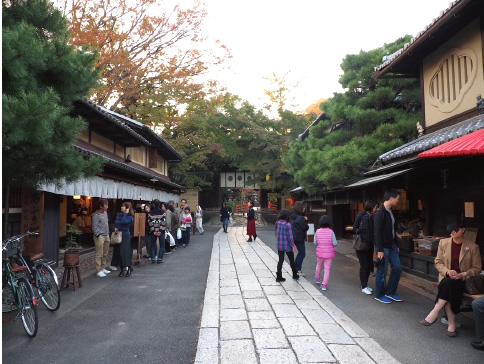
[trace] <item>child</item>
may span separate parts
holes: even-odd
[[[327,215],[323,215],[319,221],[319,228],[316,232],[315,239],[317,262],[314,280],[318,285],[320,282],[320,273],[322,264],[324,263],[324,274],[323,281],[321,285],[321,290],[326,291],[329,278],[332,260],[335,255],[335,251],[334,247],[338,245],[336,239],[334,232],[330,228],[330,219]]]
[[[284,256],[286,252],[289,259],[291,268],[293,273],[293,279],[299,279],[296,269],[294,258],[294,248],[295,248],[291,225],[289,222],[290,218],[290,214],[288,210],[281,210],[277,219],[276,226],[277,247],[278,251],[279,259],[277,267],[277,275],[276,282],[283,282],[286,280],[282,276],[282,267],[284,260]]]
[[[190,209],[188,206],[184,208],[184,211],[182,215],[182,226],[181,224],[182,235],[183,247],[185,248],[189,245],[190,239],[190,233],[192,222],[192,218],[191,214]]]

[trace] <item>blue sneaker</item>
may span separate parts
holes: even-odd
[[[403,302],[403,299],[397,295],[395,294],[391,295],[385,295],[385,297],[396,302]]]
[[[383,296],[381,297],[375,297],[375,301],[376,300],[382,303],[389,304],[393,302],[389,299]]]
[[[316,278],[316,276],[314,276],[314,281],[316,284],[320,284],[321,283],[319,278]]]

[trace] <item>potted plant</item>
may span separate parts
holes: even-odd
[[[64,266],[74,266],[79,264],[79,257],[80,253],[79,250],[83,247],[77,241],[77,236],[81,235],[82,231],[76,229],[76,227],[70,224],[66,224],[66,234],[67,232],[64,254]]]

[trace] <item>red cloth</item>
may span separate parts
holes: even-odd
[[[247,221],[247,235],[256,235],[256,232],[255,219],[254,219]]]
[[[461,273],[459,264],[459,260],[462,244],[456,244],[452,239],[451,252],[451,270],[455,270],[457,273]]]

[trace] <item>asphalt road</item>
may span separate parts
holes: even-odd
[[[83,280],[83,287],[75,292],[70,287],[61,292],[61,308],[52,314],[39,302],[39,330],[35,339],[29,339],[23,329],[21,322],[10,321],[2,324],[2,363],[113,363],[117,364],[132,363],[191,363],[195,357],[204,296],[214,234],[220,228],[207,226],[205,234],[192,236],[189,247],[166,256],[163,264],[135,267],[133,274],[128,278],[116,276],[119,271],[110,273],[105,279],[92,276]]]
[[[434,363],[471,364],[484,363],[484,352],[475,350],[471,347],[470,342],[475,339],[475,324],[473,320],[460,314],[457,319],[462,325],[458,330],[458,338],[448,338],[445,333],[447,326],[440,323],[441,314],[438,322],[430,327],[422,327],[418,321],[425,317],[433,306],[434,301],[421,295],[406,287],[400,286],[397,292],[405,301],[401,303],[383,304],[374,300],[374,295],[369,296],[362,293],[359,284],[359,263],[337,252],[332,264],[330,279],[327,291],[323,293],[347,315],[360,326],[386,350],[396,359],[402,363]],[[313,281],[314,272],[316,264],[315,247],[313,243],[306,243],[306,257],[303,263],[303,271],[309,281]],[[269,246],[276,251],[274,227],[258,228],[258,236]],[[374,289],[374,278],[370,277],[370,286]]]

